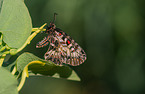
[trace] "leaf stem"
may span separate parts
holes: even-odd
[[[2,65],[5,57],[1,57],[0,60],[0,68]]]
[[[6,49],[7,50],[11,49],[6,45],[4,46],[0,49],[0,52],[4,51]]]
[[[0,52],[4,51],[6,48],[6,46],[3,46],[0,50]]]
[[[47,23],[46,23],[39,28],[33,33],[30,35],[26,41],[21,48],[20,48],[15,52],[18,53],[19,52],[27,46],[27,44],[30,44],[30,41],[42,30],[44,26],[46,26]]]
[[[9,51],[5,51],[2,55],[1,57],[0,55],[0,67],[1,67],[6,56],[6,54],[9,54]]]
[[[24,84],[27,76],[28,78],[29,76],[28,71],[28,67],[26,66],[23,71],[22,73],[22,77],[20,82],[17,88],[18,91],[20,91]]]
[[[2,45],[3,34],[2,36],[1,34],[0,39],[0,45]]]
[[[40,61],[33,61],[29,63],[25,66],[23,71],[22,74],[21,80],[17,88],[18,91],[20,91],[24,84],[27,76],[28,77],[29,77],[28,68],[29,65],[34,64],[36,63],[41,64],[44,66],[46,64]]]
[[[32,32],[38,30],[40,28],[32,28]],[[46,31],[46,29],[42,29],[41,31]]]
[[[12,71],[11,73],[14,75],[16,72],[16,66],[15,66]]]

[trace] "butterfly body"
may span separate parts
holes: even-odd
[[[86,59],[86,55],[83,49],[69,36],[64,32],[61,29],[57,28],[56,27],[54,23],[50,23],[49,27],[46,28],[46,31],[43,32],[48,34],[48,36],[46,37],[41,41],[37,43],[36,48],[40,48],[45,46],[49,44],[49,46],[48,50],[45,54],[44,56],[45,60],[49,60],[55,63],[55,64],[62,65],[63,63],[68,64],[74,66],[76,66],[82,64]]]

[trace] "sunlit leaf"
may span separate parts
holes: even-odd
[[[72,76],[72,69],[70,67],[66,66],[61,66],[57,65],[50,61],[46,61],[41,59],[30,53],[22,53],[24,54],[20,55],[16,61],[16,65],[18,73],[19,72],[21,72],[25,69],[23,68],[29,67],[27,68],[33,72],[33,73],[38,74],[38,73],[42,75],[51,76],[52,76],[56,73],[60,75],[58,76],[62,78],[67,78],[71,76]],[[74,79],[73,78],[75,77],[72,77],[72,80],[77,80],[75,79],[77,78],[79,79],[76,73],[74,72],[73,71],[73,76],[75,73],[76,78]]]
[[[22,53],[24,54],[20,55],[16,61],[16,67],[18,72],[21,73],[22,71],[22,75],[20,83],[18,87],[18,92],[21,89],[24,84],[26,77],[29,77],[28,70],[28,69],[32,71],[33,73],[38,74],[38,73],[42,75],[51,76],[52,76],[55,74],[59,74],[58,76],[54,76],[54,77],[58,78],[62,77],[60,78],[67,78],[71,80],[80,80],[76,73],[75,74],[74,70],[72,74],[72,69],[67,66],[59,66],[55,64],[54,63],[49,61],[45,61],[41,59],[30,53]]]
[[[0,0],[0,11],[1,13],[1,9],[3,0]]]
[[[0,33],[1,31],[3,35],[3,39],[6,44],[10,47],[14,48],[18,48],[22,46],[30,34],[32,29],[32,28],[31,24],[32,25],[30,16],[28,11],[27,8],[22,0],[4,0],[3,2],[1,11],[0,16]]]
[[[17,81],[13,75],[7,70],[1,67],[0,70],[0,94],[18,94],[17,87]]]

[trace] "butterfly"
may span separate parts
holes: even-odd
[[[49,43],[49,47],[47,51],[44,56],[45,60],[49,60],[55,63],[55,64],[62,65],[63,63],[68,64],[73,66],[77,66],[83,63],[86,59],[86,54],[84,50],[78,45],[79,44],[75,42],[74,39],[73,39],[68,35],[60,29],[55,27],[57,26],[54,23],[56,18],[56,14],[54,14],[54,21],[49,23],[51,24],[50,25],[46,27],[46,31],[42,31],[47,34],[48,34],[45,38],[36,44],[36,48],[40,48],[48,45]]]

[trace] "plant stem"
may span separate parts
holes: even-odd
[[[2,55],[1,57],[0,55],[0,67],[1,67],[6,56],[6,54],[9,54],[9,51],[5,51]]]
[[[30,44],[30,41],[42,30],[45,25],[46,27],[46,23],[39,28],[33,33],[30,35],[22,47],[18,49],[16,53],[20,52],[21,50],[27,46],[27,44]]]
[[[0,39],[0,45],[2,45],[3,34],[2,36],[1,34]]]
[[[0,60],[0,68],[2,65],[5,57],[1,57]]]
[[[32,28],[32,32],[38,30],[40,28]],[[46,29],[42,29],[41,31],[46,31]]]
[[[4,51],[6,48],[6,46],[3,46],[0,50],[0,52]]]
[[[24,84],[27,76],[28,77],[29,77],[28,68],[29,65],[34,64],[42,64],[44,66],[46,64],[40,61],[33,61],[29,63],[24,67],[24,69],[22,73],[21,80],[17,88],[18,91],[20,91]]]
[[[11,73],[14,75],[16,72],[16,66],[15,66],[12,71]]]
[[[17,88],[18,91],[20,91],[24,84],[27,76],[28,78],[29,76],[28,71],[28,67],[26,66],[23,71],[22,73],[22,77],[20,82]]]

